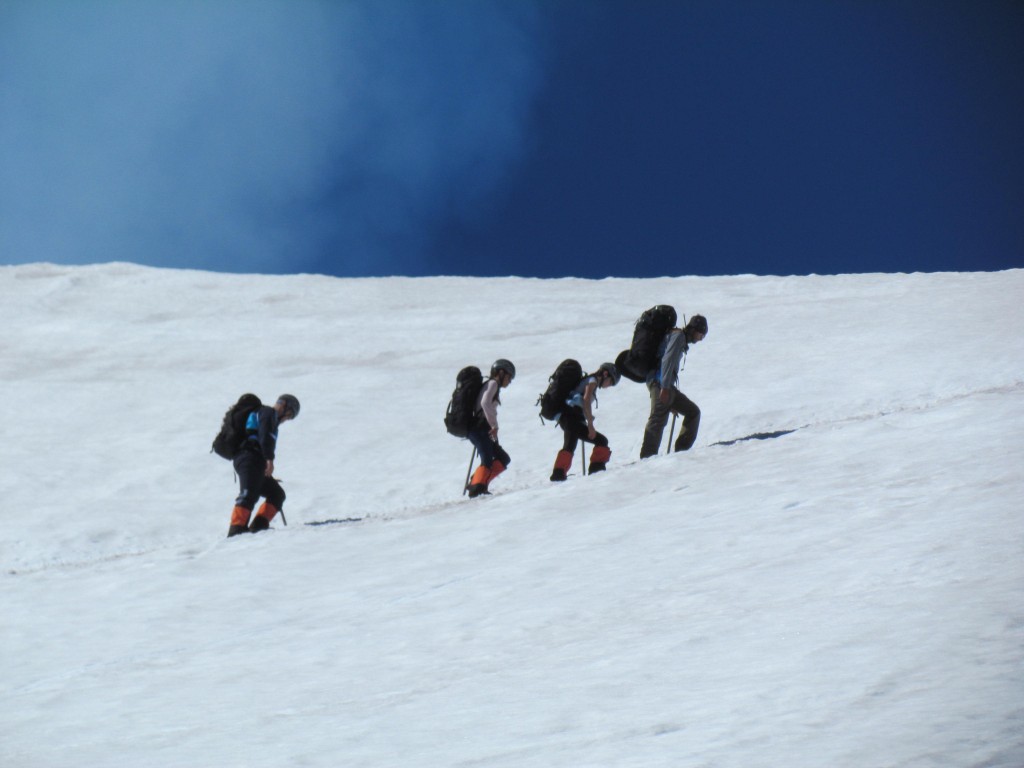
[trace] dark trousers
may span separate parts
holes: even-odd
[[[557,423],[563,431],[563,449],[571,454],[575,451],[579,441],[589,442],[596,446],[608,447],[608,439],[598,431],[593,439],[588,437],[588,430],[585,417],[581,410],[573,407],[565,408]]]
[[[660,399],[661,385],[651,381],[648,385],[651,401],[651,411],[645,429],[640,456],[644,458],[658,454],[664,429],[670,413],[674,412],[682,416],[683,422],[674,446],[674,451],[682,451],[691,448],[696,439],[700,421],[700,408],[675,387],[671,388],[669,403],[662,403]]]
[[[471,430],[467,433],[467,438],[474,446],[479,454],[481,465],[489,468],[496,459],[506,467],[512,462],[506,451],[490,437],[489,427]]]
[[[244,450],[241,454],[235,458],[233,464],[240,483],[240,492],[235,501],[235,506],[240,506],[252,511],[260,497],[265,497],[267,502],[279,510],[283,508],[286,495],[280,484],[273,478],[265,475],[266,467],[266,461],[258,451],[250,450]]]

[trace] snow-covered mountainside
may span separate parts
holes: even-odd
[[[1024,308],[1024,273],[567,280],[441,278],[344,280],[317,276],[241,276],[111,265],[70,268],[40,264],[0,268],[3,510],[0,531],[0,765],[26,768],[76,766],[737,766],[1002,766],[1024,766]],[[637,314],[657,302],[709,318],[709,337],[689,352],[680,386],[704,412],[693,451],[638,461],[649,396],[629,380],[600,394],[597,423],[613,450],[607,473],[581,477],[579,455],[566,484],[547,481],[562,433],[539,420],[535,402],[558,361],[573,356],[591,371],[628,345]],[[270,532],[225,539],[236,484],[230,464],[208,452],[225,409],[245,390],[267,399],[291,391],[303,401],[300,418],[281,427],[276,471],[289,496]],[[446,434],[441,420],[459,368],[513,359],[519,375],[502,396],[501,439],[513,462],[485,499],[461,497],[471,446]],[[730,442],[751,434],[779,432],[776,438]]]

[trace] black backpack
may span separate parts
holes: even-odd
[[[476,413],[476,402],[483,385],[483,378],[480,369],[474,366],[467,366],[459,371],[456,378],[456,385],[446,411],[444,422],[448,433],[461,438],[465,438],[473,424]]]
[[[541,408],[540,413],[542,419],[554,420],[566,407],[566,400],[572,391],[581,381],[584,377],[584,373],[579,362],[573,359],[566,359],[561,362],[549,378],[549,384],[546,390],[537,401]]]
[[[261,400],[254,394],[248,393],[241,396],[237,402],[225,413],[220,431],[213,441],[211,451],[225,459],[232,460],[237,456],[246,439],[246,424],[249,414],[262,406]]]
[[[658,366],[658,349],[669,330],[676,326],[677,318],[676,311],[670,305],[657,305],[643,312],[635,325],[633,337],[630,348],[621,352],[614,363],[622,375],[636,382],[645,383],[647,374]]]

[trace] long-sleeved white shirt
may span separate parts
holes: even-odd
[[[488,379],[482,389],[477,403],[477,407],[483,414],[488,424],[492,430],[497,430],[498,426],[497,411],[499,386],[497,381],[493,379]]]

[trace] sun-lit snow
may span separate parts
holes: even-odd
[[[37,264],[0,268],[3,524],[0,528],[0,765],[21,768],[176,766],[538,766],[787,766],[976,766],[1020,768],[1024,761],[1024,273],[567,280],[441,278],[344,280],[317,276],[241,276],[111,265],[69,268]],[[562,434],[538,420],[535,402],[555,364],[571,355],[591,370],[628,345],[636,315],[656,302],[708,316],[710,333],[687,357],[681,387],[703,410],[702,430],[692,452],[638,461],[648,393],[629,381],[601,393],[596,422],[614,450],[607,473],[583,478],[578,454],[569,482],[554,486],[547,480]],[[300,419],[282,426],[276,468],[288,494],[284,521],[258,536],[224,538],[236,488],[230,464],[207,452],[226,407],[245,390],[270,398],[288,390],[303,401]],[[520,373],[502,397],[501,439],[513,462],[485,499],[461,497],[471,446],[446,434],[441,419],[459,367],[513,359]],[[747,435],[785,430],[780,437],[717,445]]]

